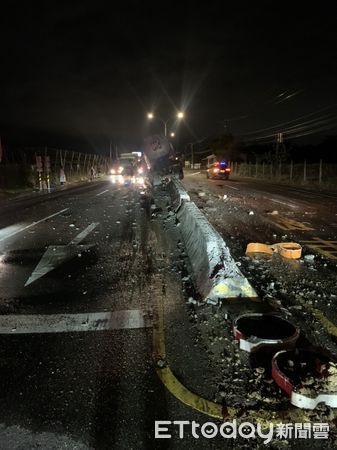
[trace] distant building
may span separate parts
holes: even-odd
[[[201,160],[206,162],[206,167],[209,168],[213,163],[217,161],[217,159],[216,155],[212,154],[208,156]]]

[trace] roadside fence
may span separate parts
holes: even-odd
[[[296,184],[312,184],[337,186],[337,164],[326,163],[321,159],[316,163],[309,163],[305,160],[300,163],[295,162],[272,164],[274,163],[245,163],[231,162],[231,166],[232,174],[238,176],[255,178],[260,179],[268,179],[272,181],[277,181],[288,182]]]
[[[6,152],[6,157],[0,165],[0,188],[10,189],[13,188],[30,187],[44,189],[48,189],[52,186],[61,184],[62,180],[61,173],[65,176],[65,181],[78,181],[85,180],[92,177],[90,168],[94,168],[95,177],[108,172],[109,164],[110,160],[108,156],[95,154],[91,154],[47,147],[41,148],[27,148],[10,152]]]

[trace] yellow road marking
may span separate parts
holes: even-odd
[[[156,292],[160,295],[156,295],[157,301],[153,324],[153,339],[154,357],[156,365],[156,371],[159,377],[168,390],[177,398],[187,405],[212,417],[222,419],[222,407],[218,404],[202,398],[190,391],[180,383],[166,363],[165,335],[164,330],[164,317],[163,304],[159,288]],[[159,363],[166,364],[161,367]]]
[[[159,377],[168,390],[179,400],[186,405],[191,407],[196,410],[209,416],[214,418],[223,419],[222,406],[213,402],[203,398],[195,394],[182,385],[179,381],[174,375],[169,367],[162,368],[156,368],[156,371]]]
[[[316,252],[317,252],[330,259],[332,259],[337,260],[337,241],[334,241],[324,240],[318,237],[315,237],[311,240],[305,241],[301,241],[302,244]]]
[[[289,409],[276,411],[260,408],[256,410],[223,406],[219,404],[204,398],[192,392],[180,383],[171,370],[166,359],[165,336],[164,323],[163,296],[161,288],[162,284],[160,275],[155,278],[155,297],[156,301],[153,322],[153,358],[158,376],[164,385],[174,397],[184,404],[210,417],[222,420],[230,420],[249,417],[257,423],[259,423],[264,427],[268,427],[271,423],[275,424],[282,423],[302,423],[311,421],[305,410],[299,408],[291,407]]]
[[[300,300],[301,305],[315,317],[323,326],[326,331],[331,335],[337,338],[337,326],[326,317],[322,311],[315,308],[311,305],[310,305],[303,300]]]
[[[280,228],[284,230],[292,230],[307,231],[311,231],[315,229],[308,226],[303,223],[284,217],[280,216],[276,216],[271,219],[273,220],[269,219],[267,220]]]

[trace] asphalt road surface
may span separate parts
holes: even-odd
[[[0,275],[0,373],[1,379],[0,402],[0,449],[53,448],[129,448],[136,449],[157,447],[154,437],[154,421],[196,416],[168,394],[156,375],[152,361],[152,319],[155,295],[152,278],[156,270],[156,244],[149,213],[140,201],[139,190],[125,187],[116,187],[108,180],[82,185],[47,195],[36,194],[26,198],[3,201],[1,206],[0,233],[1,270]],[[180,285],[170,287],[175,298],[179,297]],[[169,448],[175,444],[166,441],[157,448]]]
[[[224,238],[232,254],[246,276],[258,292],[261,298],[272,297],[295,307],[298,299],[307,300],[306,304],[317,306],[337,326],[336,300],[337,296],[337,193],[319,190],[315,188],[281,185],[248,178],[232,178],[228,181],[214,180],[207,180],[205,173],[187,172],[184,183],[192,198],[214,226]],[[253,260],[245,255],[247,244],[254,242],[271,245],[282,242],[294,242],[302,245],[302,258],[297,261],[284,259],[279,257]]]
[[[207,180],[205,173],[186,171],[183,182],[191,197],[224,239],[241,270],[256,290],[264,306],[268,305],[300,329],[299,347],[313,347],[320,352],[328,351],[333,360],[337,361],[337,212],[336,193],[324,191],[315,188],[291,186],[245,178],[232,178],[227,181]],[[232,349],[232,324],[224,319],[224,311],[237,315],[257,309],[252,302],[243,305],[233,302],[223,302],[218,314],[208,314],[205,324],[205,309],[201,312],[196,309],[196,325],[204,339],[205,346],[217,362],[217,371],[218,399],[225,398],[226,404],[248,408],[252,406],[262,414],[262,408],[290,408],[284,402],[287,398],[275,386],[271,378],[270,365],[260,362],[256,369],[246,371],[246,363],[242,364],[241,354]],[[246,248],[249,243],[260,243],[269,245],[293,241],[302,245],[302,258],[294,260],[285,258],[276,253],[272,255],[246,255]],[[322,405],[311,411],[306,410],[304,416],[315,422],[328,422],[331,426],[331,441],[324,444],[332,449],[337,445],[333,436],[336,422],[336,410]],[[311,442],[312,449],[317,443]],[[299,448],[304,448],[303,441]]]

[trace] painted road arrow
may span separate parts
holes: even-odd
[[[25,287],[29,285],[66,262],[72,259],[78,255],[80,251],[86,251],[95,244],[84,245],[80,245],[80,242],[84,240],[88,235],[100,223],[93,223],[80,233],[67,245],[57,245],[49,246],[36,267],[31,275],[25,284]]]

